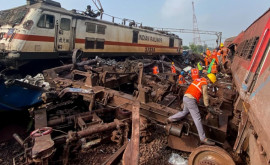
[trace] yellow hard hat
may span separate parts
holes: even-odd
[[[208,47],[207,50],[209,49]]]
[[[172,62],[172,65],[174,65],[174,62]]]
[[[224,47],[224,44],[222,43],[221,42],[220,47]]]
[[[213,73],[209,73],[208,75],[207,73],[207,76],[212,83],[215,83],[216,81],[216,77]]]

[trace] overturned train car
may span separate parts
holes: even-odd
[[[85,56],[110,56],[149,55],[180,55],[182,51],[182,40],[177,35],[156,31],[153,28],[140,26],[132,20],[127,27],[125,18],[120,24],[114,22],[114,16],[112,22],[96,19],[95,14],[93,17],[92,10],[80,13],[75,10],[69,11],[61,7],[60,3],[49,0],[44,1],[42,0],[38,1],[28,0],[27,5],[0,12],[0,55],[2,65],[9,62],[19,64],[24,63],[30,60],[45,59],[71,58],[73,49],[79,49],[83,51]]]
[[[235,104],[235,111],[241,112],[241,121],[239,125],[238,135],[235,143],[234,148],[238,153],[246,151],[249,155],[250,159],[250,164],[270,164],[270,133],[269,126],[270,110],[269,95],[270,86],[269,82],[270,78],[270,59],[269,55],[270,45],[270,10],[269,10],[251,24],[246,30],[242,32],[236,37],[234,39],[228,46],[231,50],[233,59],[231,69],[233,76],[234,82],[239,93],[239,96]]]

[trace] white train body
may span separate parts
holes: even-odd
[[[128,26],[98,19],[61,8],[60,4],[52,1],[47,0],[47,1],[35,3],[4,11],[0,11],[0,54],[1,60],[22,60],[45,59],[51,59],[71,57],[72,51],[75,49],[81,49],[85,55],[94,56],[98,55],[107,56],[149,55],[180,55],[182,51],[182,39],[175,35],[169,34],[163,34],[153,30],[149,30],[133,26]]]

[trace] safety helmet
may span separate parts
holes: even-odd
[[[207,50],[209,49],[208,47]]]
[[[185,72],[183,71],[182,70],[180,74],[183,75],[184,75]]]
[[[174,65],[174,62],[172,62],[172,65]]]
[[[207,76],[212,83],[215,83],[216,81],[216,77],[213,73],[209,73],[208,75],[207,73]]]
[[[221,42],[220,47],[224,47],[224,44],[222,43]]]

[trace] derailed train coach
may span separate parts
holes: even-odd
[[[156,31],[152,28],[140,26],[131,21],[128,26],[125,25],[126,21],[123,23],[118,23],[107,21],[101,19],[97,19],[95,14],[87,12],[78,12],[75,10],[70,11],[62,8],[60,3],[49,0],[27,0],[27,5],[22,6],[8,10],[0,11],[0,54],[2,63],[12,62],[16,61],[23,62],[30,60],[41,59],[47,59],[70,58],[74,49],[80,49],[85,56],[104,56],[155,55],[180,55],[182,51],[182,39],[174,34],[169,34],[165,32]]]
[[[233,58],[231,66],[234,82],[239,93],[239,96],[234,106],[236,111],[241,112],[241,119],[239,126],[238,135],[233,149],[238,153],[247,152],[250,158],[250,164],[270,164],[270,132],[269,128],[270,108],[269,95],[270,87],[269,81],[270,79],[270,59],[269,55],[270,45],[270,10],[268,10],[250,25],[246,30],[242,32],[236,37],[232,41],[228,41],[228,46],[232,52]]]

